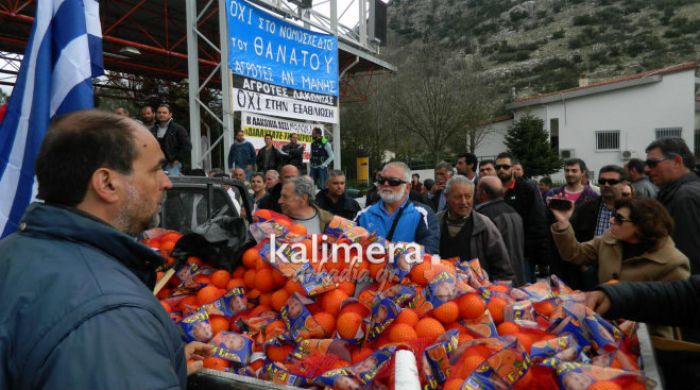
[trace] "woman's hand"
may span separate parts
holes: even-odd
[[[200,342],[195,341],[187,344],[185,348],[185,352],[187,364],[187,371],[188,375],[193,374],[203,368],[203,362],[205,358],[211,356],[213,352],[213,346]]]

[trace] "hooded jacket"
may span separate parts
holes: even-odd
[[[100,388],[139,389],[150,388],[167,389],[186,388],[187,377],[184,346],[177,329],[151,291],[155,283],[155,270],[162,262],[162,258],[149,248],[101,221],[76,209],[34,203],[28,208],[17,232],[0,241],[0,295],[4,299],[0,309],[0,389],[93,389]]]

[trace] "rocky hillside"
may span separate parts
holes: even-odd
[[[578,85],[579,78],[584,76],[593,81],[698,59],[700,55],[700,0],[437,0],[391,0],[389,4],[389,38],[388,54],[421,42],[444,47],[456,56],[477,57],[485,71],[506,94],[520,96],[569,88]]]

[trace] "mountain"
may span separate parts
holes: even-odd
[[[434,45],[450,51],[452,55],[478,58],[484,73],[510,98],[560,90],[577,86],[582,76],[592,81],[653,69],[698,59],[700,54],[700,1],[680,0],[393,0],[389,3],[388,18],[389,40],[387,50],[388,54],[404,51],[414,45]]]

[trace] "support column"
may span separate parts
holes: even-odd
[[[187,52],[188,62],[188,74],[189,120],[190,141],[192,145],[191,154],[191,169],[202,168],[201,133],[201,126],[200,109],[197,101],[199,90],[198,40],[196,35],[197,21],[197,7],[196,0],[187,0],[186,5]]]
[[[333,169],[340,170],[341,168],[341,148],[340,127],[340,123],[335,123],[337,124],[333,124],[333,145],[332,143],[334,156],[333,165]]]
[[[224,150],[223,149],[225,163],[223,167],[228,168],[228,153],[233,142],[234,121],[232,95],[232,76],[229,67],[229,39],[227,17],[226,0],[218,0],[219,6],[220,51],[221,55],[220,69],[221,75],[222,107],[223,132]]]

